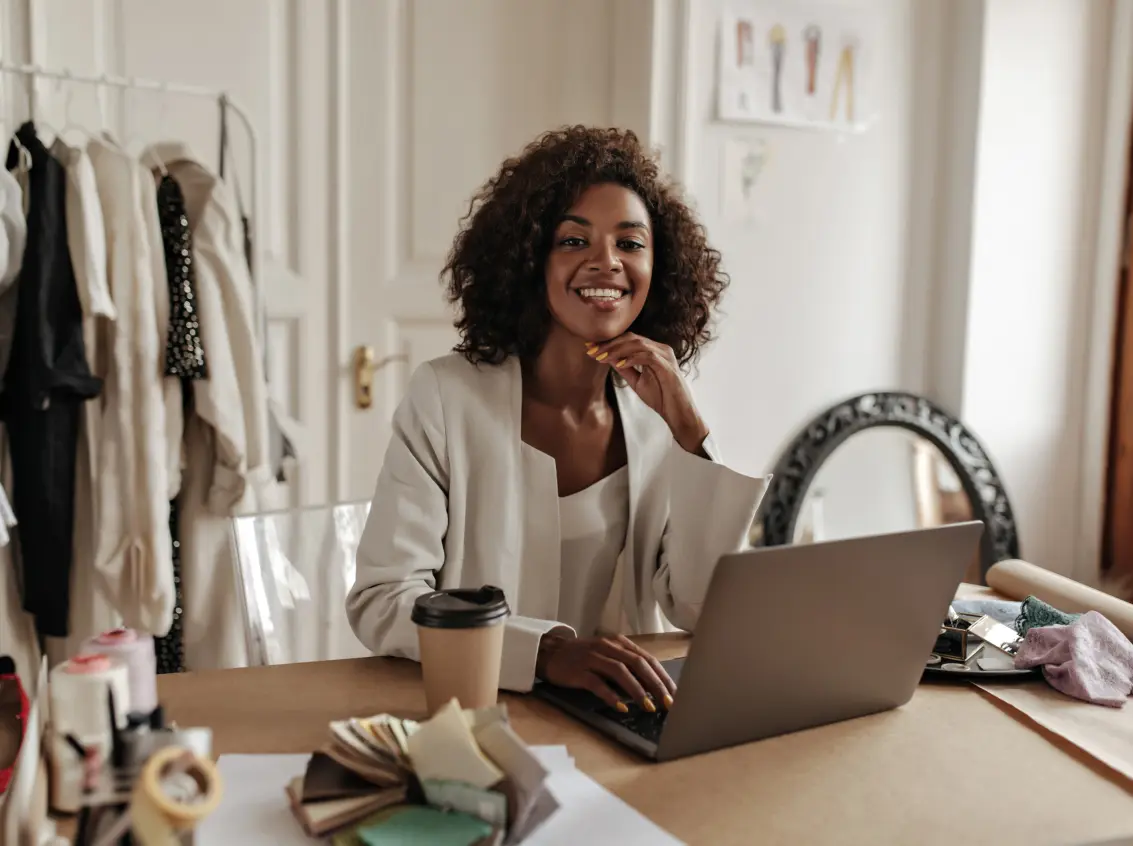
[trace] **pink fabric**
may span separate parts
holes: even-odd
[[[1029,630],[1015,660],[1016,669],[1028,669],[1041,665],[1045,678],[1052,687],[1070,696],[1092,703],[1120,708],[1133,690],[1133,644],[1107,618],[1091,610],[1070,625],[1041,627]]]

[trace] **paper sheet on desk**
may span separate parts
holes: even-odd
[[[235,843],[244,846],[310,846],[314,842],[306,836],[290,809],[284,788],[291,779],[304,774],[310,755],[260,754],[256,755],[222,755],[217,762],[223,785],[222,799],[218,808],[202,822],[195,835],[194,846],[228,846]]]
[[[1056,691],[1044,682],[1036,682],[1032,684],[978,685],[981,689],[1015,709],[1129,779],[1133,779],[1133,701],[1118,709],[1081,702]]]
[[[304,773],[309,755],[261,755],[222,755],[217,765],[224,783],[223,799],[216,811],[204,820],[196,835],[195,846],[270,846],[310,846],[314,842],[305,835],[290,810],[283,789],[291,779]],[[574,846],[580,842],[592,846],[646,843],[650,846],[679,846],[683,844],[577,769],[566,747],[532,747],[534,755],[550,774],[546,785],[561,807],[523,842],[524,846]]]
[[[640,843],[652,846],[683,846],[682,842],[656,825],[576,768],[565,747],[534,747],[532,751],[549,772],[548,788],[560,805],[559,810],[522,842],[524,846],[575,846],[580,843],[595,846],[602,844],[621,846]]]

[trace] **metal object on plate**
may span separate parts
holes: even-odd
[[[1023,640],[1021,636],[1011,628],[985,615],[969,626],[969,632],[991,646],[1009,656],[1014,657],[1018,652]]]

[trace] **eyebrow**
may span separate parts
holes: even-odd
[[[621,230],[630,229],[640,229],[646,231],[650,230],[648,226],[645,222],[628,220],[617,223],[617,229]],[[583,226],[592,226],[592,222],[581,216],[570,214],[563,215],[563,221],[571,221]]]

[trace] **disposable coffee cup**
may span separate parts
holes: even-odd
[[[417,628],[428,713],[431,715],[453,698],[458,700],[462,708],[485,708],[496,704],[498,694],[505,622],[510,613],[503,591],[492,585],[476,589],[456,589],[429,593],[416,599],[411,617]]]

